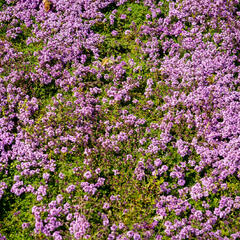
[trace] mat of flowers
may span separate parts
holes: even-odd
[[[240,0],[13,0],[0,0],[0,240],[71,240],[78,239],[101,240],[168,240],[192,239],[203,240],[236,240],[240,238]]]

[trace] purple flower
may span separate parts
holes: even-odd
[[[155,166],[158,167],[162,164],[162,162],[159,158],[155,160],[154,163]]]
[[[60,179],[64,179],[65,175],[63,173],[59,173],[59,177]]]
[[[69,227],[70,234],[75,235],[73,236],[77,239],[79,239],[84,236],[87,230],[90,226],[89,222],[87,221],[85,216],[80,216],[77,214],[76,218],[75,216],[75,221],[73,221],[70,225],[70,229]]]
[[[22,226],[23,229],[28,228],[30,225],[30,223],[23,223]]]
[[[88,171],[84,173],[84,177],[87,179],[89,179],[93,176],[92,175],[90,171]]]
[[[133,239],[136,240],[140,240],[141,238],[139,234],[140,233],[134,233],[133,235]]]
[[[53,233],[54,240],[62,240],[63,239],[59,232],[57,231]]]
[[[110,199],[111,201],[115,201],[116,200],[116,196],[112,195],[111,194]]]
[[[44,198],[40,195],[37,195],[37,199],[35,200],[40,201]]]
[[[146,19],[150,19],[151,18],[150,14],[147,14],[146,17]]]
[[[43,179],[47,181],[49,180],[50,174],[48,173],[43,173]]]
[[[184,186],[185,184],[185,180],[183,179],[179,179],[178,182],[179,187],[180,186]]]
[[[104,185],[105,179],[106,178],[103,178],[99,177],[96,184],[95,183],[95,187],[99,187]]]
[[[70,221],[72,219],[73,215],[70,213],[69,213],[66,218],[67,221]]]
[[[113,169],[114,174],[115,176],[119,174],[119,170],[115,170]]]
[[[105,218],[104,218],[103,222],[103,226],[108,226],[109,225],[109,221],[107,217]]]
[[[119,33],[115,30],[114,30],[110,33],[114,36],[117,36],[118,34]]]
[[[124,20],[124,18],[125,20],[127,16],[125,14],[121,14],[120,17],[120,19]]]
[[[202,212],[199,210],[197,210],[194,214],[194,215],[197,219],[197,220],[201,221],[202,219]]]
[[[106,202],[105,202],[103,206],[103,209],[109,209],[110,208],[110,204]]]
[[[101,172],[100,168],[97,168],[95,171],[96,174],[99,174]]]
[[[62,147],[61,150],[62,153],[66,153],[68,150],[66,147]]]
[[[57,194],[56,200],[58,204],[62,203],[63,199],[63,197],[60,193],[58,196]]]
[[[66,192],[70,193],[74,191],[76,188],[76,186],[75,185],[71,185],[66,188]]]
[[[118,228],[119,226],[120,231],[121,230],[126,226],[121,222],[120,221]]]
[[[132,236],[133,238],[134,232],[132,231],[128,231],[127,234],[127,236],[131,238]]]
[[[112,230],[110,231],[116,231],[118,227],[116,224],[113,224],[110,229]]]
[[[131,34],[131,31],[130,30],[126,30],[125,33],[125,35],[127,35]]]

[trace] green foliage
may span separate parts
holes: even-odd
[[[71,144],[63,142],[57,135],[53,139],[60,149],[63,145],[68,147],[68,153],[55,153],[53,149],[48,148],[45,152],[48,156],[48,160],[52,159],[55,164],[55,172],[50,172],[50,178],[46,195],[41,202],[37,202],[36,196],[24,194],[17,198],[9,189],[5,190],[4,198],[0,200],[0,231],[10,239],[45,239],[44,234],[28,235],[34,228],[34,219],[30,209],[35,205],[42,205],[54,200],[58,194],[62,194],[65,202],[81,205],[80,212],[85,215],[91,224],[91,239],[106,239],[110,231],[108,227],[102,227],[101,213],[108,214],[110,223],[123,222],[130,230],[134,229],[134,224],[145,222],[150,224],[156,213],[156,202],[162,196],[167,194],[159,189],[164,182],[168,182],[171,195],[179,196],[178,190],[183,188],[177,185],[178,179],[170,177],[170,172],[182,162],[186,162],[188,170],[184,178],[186,181],[185,186],[190,188],[203,177],[212,175],[211,168],[207,167],[199,173],[189,164],[189,160],[193,160],[198,164],[201,160],[199,154],[190,146],[191,156],[181,157],[173,143],[180,139],[189,142],[197,135],[197,129],[188,125],[183,117],[171,127],[172,140],[167,145],[167,150],[160,149],[156,154],[139,152],[140,147],[147,149],[153,138],[160,139],[163,131],[158,128],[151,128],[150,123],[160,124],[167,111],[161,111],[156,107],[161,107],[165,102],[164,97],[175,91],[163,81],[165,77],[156,66],[156,71],[148,71],[152,64],[146,62],[149,54],[143,54],[142,50],[134,39],[138,38],[146,44],[147,38],[139,34],[140,27],[146,23],[146,14],[150,14],[149,7],[130,1],[118,7],[113,3],[101,11],[106,15],[107,22],[100,20],[91,27],[93,31],[106,37],[100,49],[100,61],[105,67],[103,74],[110,74],[109,80],[102,76],[99,80],[95,74],[87,74],[82,78],[86,88],[78,90],[83,93],[96,85],[102,89],[102,93],[97,96],[101,103],[107,95],[107,91],[113,84],[112,64],[110,57],[122,56],[119,62],[125,61],[124,71],[126,71],[117,87],[121,87],[123,82],[127,81],[127,77],[131,77],[133,82],[139,79],[139,86],[133,88],[129,93],[131,100],[138,100],[138,103],[126,102],[122,100],[111,105],[107,103],[102,105],[102,113],[95,117],[98,125],[90,137],[87,147],[94,149],[89,157],[90,165],[84,164],[86,157],[83,153],[84,149],[83,139],[78,139],[76,150],[71,152],[69,151]],[[71,91],[62,93],[53,81],[47,85],[37,82],[33,82],[26,78],[19,82],[28,95],[38,99],[40,108],[33,116],[35,123],[30,126],[23,126],[23,132],[28,136],[43,136],[39,148],[44,147],[51,139],[47,134],[46,126],[56,128],[61,125],[65,134],[73,134],[75,130],[72,126],[80,117],[71,106],[66,105],[67,100],[73,103],[75,99]],[[14,39],[8,39],[16,50],[23,53],[23,58],[16,61],[17,68],[26,72],[35,72],[35,67],[39,65],[38,60],[33,54],[43,48],[43,42],[26,45],[26,39],[34,34],[23,24],[19,22],[22,32]],[[106,150],[98,141],[100,136],[104,137],[106,127],[104,123],[108,121],[110,126],[115,126],[121,118],[121,110],[125,110],[139,118],[145,119],[146,123],[142,124],[138,132],[129,133],[135,127],[127,126],[111,129],[109,138],[117,136],[121,132],[127,133],[129,138],[127,142],[118,142],[119,152],[114,149]],[[227,190],[211,191],[206,199],[212,211],[219,206],[220,197],[224,195],[234,197],[239,195],[240,183],[235,175],[226,178]],[[97,177],[96,173],[88,182],[94,185],[99,177],[107,179],[105,185],[98,188],[96,194],[89,197],[88,201],[84,200],[85,193],[79,183],[87,180],[82,176],[86,171],[95,169],[99,167],[103,170]],[[149,169],[144,169],[145,177],[141,180],[137,180],[134,171],[140,159],[152,164],[155,158],[161,158],[163,164],[170,168],[160,176],[153,175]],[[222,235],[229,237],[231,233],[238,231],[240,219],[233,211],[227,218],[228,224],[220,219],[213,228],[221,229]],[[13,176],[18,174],[16,167],[21,161],[15,160],[8,166],[9,177],[0,172],[1,181],[5,181],[9,186],[13,186]],[[54,111],[57,115],[48,118],[43,125],[44,118],[53,106],[53,98],[60,92],[64,95],[64,101],[58,105]],[[30,176],[23,181],[25,185],[30,184],[36,188],[45,183],[42,177]],[[192,211],[188,209],[179,216],[173,210],[168,212],[168,221],[173,222],[177,219],[188,218]],[[202,200],[196,201],[190,198],[187,192],[182,198],[189,202],[193,208],[203,211]],[[153,93],[148,99],[144,95],[148,79],[153,79]],[[169,8],[169,1],[155,1],[162,2],[160,17],[167,16]],[[161,220],[156,228],[159,234],[163,234],[163,239],[169,239],[164,232],[164,220]],[[86,64],[99,71],[93,63],[93,57],[88,50],[83,51],[88,56]],[[174,117],[182,110],[187,110],[184,106],[180,104],[170,110]],[[75,68],[73,64],[69,62],[64,67],[73,77]],[[0,30],[0,39],[6,39],[7,23]],[[117,11],[114,24],[110,24],[109,18],[115,8]],[[66,188],[72,184],[76,185],[76,190],[70,194],[66,192]],[[138,72],[128,63],[130,59],[134,61],[136,66],[142,67]],[[21,224],[25,222],[31,222],[30,229],[22,230]],[[207,77],[208,84],[214,84],[216,74]],[[60,230],[66,233],[65,239],[72,239],[64,225]],[[182,39],[181,35],[177,37],[171,37],[176,43],[181,43]],[[101,208],[106,201],[111,203],[109,210]],[[120,201],[109,201],[112,195],[121,197]],[[193,220],[192,227],[200,228],[200,222]],[[185,30],[189,30],[193,27],[189,22],[185,22]],[[218,31],[208,28],[205,33],[210,32],[211,36]],[[200,144],[206,142],[203,137],[199,135],[198,140]],[[188,94],[194,86],[181,90]],[[138,140],[145,137],[147,141],[141,145]],[[6,67],[5,76],[9,75],[11,68]],[[120,19],[121,14],[127,13],[127,19]],[[180,49],[180,55],[182,58],[187,51]],[[118,35],[114,37],[111,32],[118,29]],[[128,154],[132,154],[133,160],[126,160]],[[62,180],[57,176],[62,172],[65,176]],[[27,107],[23,105],[18,107],[18,112]],[[0,117],[6,117],[4,107]],[[116,169],[120,172],[118,176],[112,172]],[[0,11],[5,1],[0,0]],[[171,23],[177,22],[178,18],[172,18]],[[153,106],[146,107],[151,99]],[[53,66],[57,60],[53,60],[49,66]],[[41,170],[40,176],[49,170]],[[130,30],[130,34],[125,34],[125,30]],[[160,50],[160,59],[164,56]],[[83,118],[89,124],[91,120]],[[209,103],[213,102],[210,94]],[[130,6],[132,12],[127,12]],[[41,218],[46,218],[46,212]],[[158,47],[161,49],[161,40]],[[210,112],[208,117],[212,118]],[[64,215],[59,217],[64,219]]]

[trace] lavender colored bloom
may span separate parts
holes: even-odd
[[[111,233],[110,235],[109,233],[107,240],[114,240],[115,238],[115,234]]]
[[[73,215],[70,213],[69,213],[66,218],[67,221],[70,221],[72,219]]]
[[[89,193],[93,195],[94,195],[97,190],[97,189],[94,184],[90,184],[87,182],[83,182],[82,181],[81,186],[85,192]]]
[[[109,209],[110,208],[110,204],[106,202],[105,204],[104,202],[103,209]]]
[[[84,177],[87,179],[89,179],[93,176],[92,175],[90,171],[88,171],[84,173]]]
[[[134,233],[133,235],[133,239],[136,240],[140,240],[141,239],[141,235],[140,237],[139,233]]]
[[[179,179],[178,182],[179,187],[180,186],[184,186],[186,181],[183,179]]]
[[[63,239],[59,232],[57,231],[56,230],[53,234],[54,240],[62,240]]]
[[[30,225],[30,223],[23,223],[22,226],[23,229],[25,229],[29,227]]]
[[[124,19],[122,20],[126,19],[127,16],[125,14],[121,14],[123,15],[120,15],[120,19]]]
[[[73,192],[76,188],[76,186],[75,185],[71,185],[66,188],[66,192],[69,193]]]
[[[156,219],[166,224],[164,235],[150,236],[152,228],[148,232],[133,232],[127,238],[125,233],[118,236],[114,232],[116,227],[108,214],[102,219],[107,231],[113,230],[103,237],[110,239],[139,239],[141,233],[145,238],[198,239],[239,238],[239,233],[229,232],[227,237],[219,229],[225,218],[235,216],[240,207],[240,201],[229,179],[240,178],[239,165],[239,114],[240,110],[239,77],[239,1],[208,0],[170,1],[137,0],[61,1],[52,0],[50,9],[46,10],[46,1],[18,1],[8,0],[3,3],[0,13],[0,28],[4,37],[0,42],[0,174],[7,182],[0,182],[0,200],[5,201],[9,191],[17,197],[35,195],[39,205],[32,208],[35,226],[32,234],[40,234],[43,238],[58,239],[69,238],[68,231],[73,239],[87,239],[96,236],[93,231],[91,237],[87,234],[90,227],[86,218],[79,213],[89,212],[86,206],[97,212],[111,214],[104,202],[110,200],[113,213],[119,206],[126,207],[133,190],[142,195],[146,189],[155,192],[156,187],[160,190],[156,207]],[[63,174],[57,171],[63,168],[71,168],[74,174],[65,181]],[[210,193],[219,197],[219,205],[212,210],[213,203],[207,201]],[[147,19],[143,24],[132,18],[138,9]],[[48,199],[54,186],[65,196],[57,195],[54,201]],[[133,201],[133,206],[124,212],[124,221],[130,224],[128,216],[135,207]],[[113,195],[125,186],[129,187],[122,197]],[[133,179],[121,178],[126,166]],[[80,192],[73,194],[83,177],[90,182],[82,182]],[[105,183],[112,183],[110,193],[101,188]],[[167,221],[172,212],[178,216],[172,224]],[[101,64],[100,57],[108,57],[109,64]],[[95,200],[103,204],[102,209],[96,209]],[[125,39],[130,45],[116,46],[124,42],[119,38]],[[123,22],[128,18],[134,21],[124,26]],[[135,231],[141,228],[141,223],[133,225]],[[82,200],[77,198],[82,191],[86,194]],[[73,161],[71,166],[65,164],[70,157]],[[83,153],[84,162],[79,159],[75,157]],[[136,179],[142,183],[131,188]],[[104,169],[93,169],[102,163]],[[172,185],[169,180],[169,176],[176,179]],[[159,161],[158,157],[163,157],[165,166]],[[104,36],[109,26],[111,34]],[[202,206],[205,210],[197,210],[195,206]],[[64,203],[65,197],[70,198],[69,203]],[[139,221],[144,222],[143,216],[139,215]],[[49,93],[57,96],[49,99]],[[132,227],[125,226],[127,232]],[[144,158],[137,162],[140,155]],[[200,200],[206,197],[206,203]],[[132,14],[130,6],[135,10]],[[25,42],[28,47],[23,49]]]
[[[71,234],[77,239],[79,239],[84,236],[87,230],[90,226],[89,222],[87,221],[85,216],[82,215],[82,216],[77,215],[74,221],[70,224],[70,228],[69,229]]]
[[[37,195],[37,201],[41,201],[43,198],[41,195]]]
[[[60,179],[64,179],[65,175],[63,173],[59,173],[59,177]]]
[[[57,194],[56,200],[58,204],[62,203],[63,199],[63,197],[60,193],[58,196]]]
[[[194,215],[200,222],[202,219],[202,212],[199,210],[195,212]]]
[[[114,36],[117,36],[118,34],[119,33],[115,30],[114,30],[110,33]],[[105,76],[105,78],[106,78],[106,77]]]
[[[103,222],[103,226],[108,226],[109,225],[109,221],[108,218],[104,218]]]
[[[119,171],[120,170],[115,169],[117,170],[113,170],[115,176],[119,174],[120,174]]]
[[[49,180],[50,174],[48,173],[44,173],[43,175],[43,179],[47,181]]]
[[[131,34],[131,31],[130,30],[126,30],[125,33],[125,35],[127,35]]]
[[[62,147],[61,150],[62,153],[66,153],[68,150],[66,147]]]
[[[132,231],[128,231],[127,234],[127,236],[131,238],[132,236],[133,238],[134,232]]]
[[[95,187],[100,187],[104,185],[105,179],[106,178],[103,178],[99,177],[96,184],[95,183]]]
[[[115,201],[116,200],[116,196],[112,195],[111,194],[110,199],[111,201]]]
[[[146,17],[146,19],[150,19],[151,18],[150,14],[147,14]]]
[[[113,224],[110,229],[112,230],[110,231],[116,231],[118,227],[117,226],[116,224]]]
[[[99,174],[101,172],[100,168],[97,168],[95,171],[96,174]]]
[[[162,164],[162,162],[159,158],[155,160],[154,163],[155,166],[158,167]]]
[[[118,227],[121,231],[125,226],[126,225],[122,223],[122,222],[120,222]]]

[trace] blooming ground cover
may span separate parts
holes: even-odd
[[[156,239],[204,239],[240,239],[240,103],[240,0],[50,0],[0,0],[0,240],[61,239],[123,240]]]

